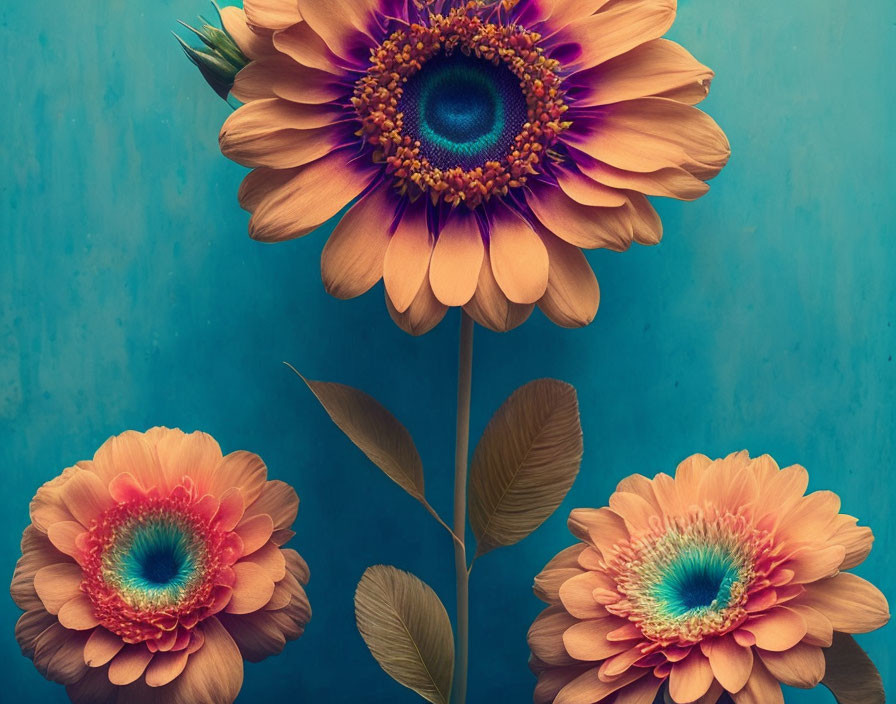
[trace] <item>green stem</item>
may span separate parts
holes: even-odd
[[[472,376],[473,320],[462,310],[458,365],[454,500],[454,534],[462,540],[455,542],[455,558],[457,609],[455,678],[453,704],[465,704],[466,699],[469,647],[469,576],[465,546],[467,503],[467,481],[469,446],[469,432]]]

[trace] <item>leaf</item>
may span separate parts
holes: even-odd
[[[822,682],[833,694],[839,704],[884,704],[885,696],[881,677],[873,662],[851,635],[834,631],[832,646],[823,650],[826,663],[826,671]]]
[[[424,501],[424,482],[422,462],[410,433],[393,415],[371,396],[357,389],[341,384],[308,380],[292,367],[287,365],[301,378],[323,406],[333,421],[365,455],[391,479],[416,499]]]
[[[358,629],[372,654],[384,671],[401,684],[413,690],[433,704],[448,704],[454,668],[454,644],[451,622],[443,605],[433,590],[414,575],[390,566],[376,565],[366,570],[357,588],[355,596],[355,610]]]
[[[581,462],[583,447],[576,392],[571,385],[555,380],[544,379],[531,382],[514,392],[495,414],[487,426],[474,455],[471,469],[470,521],[478,542],[477,556],[497,547],[511,545],[523,539],[540,526],[558,507],[573,484]]]

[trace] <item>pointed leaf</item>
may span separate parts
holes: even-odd
[[[574,482],[582,457],[582,435],[576,393],[571,385],[555,380],[543,379],[531,382],[514,392],[491,419],[477,447],[471,466],[470,503],[470,521],[478,542],[476,554],[481,555],[496,547],[511,545],[523,539],[542,524],[558,507]]]
[[[881,676],[872,661],[851,635],[835,631],[832,645],[824,650],[826,670],[822,683],[831,691],[839,704],[884,704],[885,696]]]
[[[454,642],[450,620],[443,605],[433,590],[414,575],[390,566],[376,565],[366,570],[356,590],[355,607],[357,626],[371,653],[386,673],[402,685],[411,689],[433,704],[448,704],[454,667]]]
[[[320,402],[334,422],[365,455],[391,479],[419,501],[424,499],[424,483],[422,463],[410,433],[394,416],[372,397],[357,389],[341,384],[307,380],[293,368]]]

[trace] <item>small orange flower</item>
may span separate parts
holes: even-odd
[[[236,698],[243,680],[243,658],[256,662],[283,649],[285,642],[301,636],[311,612],[303,586],[308,580],[308,567],[296,551],[280,547],[295,535],[290,527],[297,514],[298,499],[293,489],[282,481],[266,481],[267,469],[258,456],[241,450],[223,457],[216,440],[205,433],[155,428],[144,434],[131,431],[110,439],[98,449],[92,461],[81,461],[40,488],[31,503],[31,524],[23,531],[22,550],[10,588],[14,601],[24,612],[15,629],[22,651],[46,678],[65,685],[73,703],[118,702],[132,704],[209,702],[228,704]]]
[[[737,704],[782,704],[781,683],[807,689],[819,684],[826,668],[822,649],[831,645],[833,632],[863,633],[883,626],[889,619],[888,603],[877,587],[846,571],[864,561],[874,541],[870,529],[856,526],[856,518],[839,513],[840,501],[834,492],[820,491],[805,495],[809,475],[800,465],[780,469],[768,455],[752,460],[744,451],[716,461],[695,454],[678,466],[674,477],[632,475],[620,483],[606,508],[573,510],[568,521],[571,531],[583,541],[556,556],[535,580],[535,594],[551,605],[537,617],[529,632],[533,671],[538,675],[535,704],[651,703],[662,687],[669,702],[713,704],[727,692]]]
[[[225,7],[223,23],[250,62],[235,78],[232,94],[245,103],[224,123],[219,140],[224,155],[252,169],[238,193],[241,205],[250,212],[249,233],[258,240],[275,242],[306,235],[356,200],[336,226],[322,254],[322,275],[327,291],[340,298],[358,297],[383,279],[390,314],[403,329],[418,335],[434,327],[452,306],[462,307],[479,323],[496,330],[509,330],[525,321],[536,304],[556,324],[573,328],[590,323],[598,308],[600,287],[581,249],[602,248],[623,252],[634,242],[650,246],[660,241],[663,225],[646,195],[695,200],[708,190],[706,183],[723,169],[731,150],[717,123],[693,106],[707,96],[713,73],[677,44],[662,38],[675,19],[676,0],[245,0],[244,11]]]

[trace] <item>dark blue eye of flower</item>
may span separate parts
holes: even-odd
[[[489,161],[502,161],[512,149],[514,141],[527,119],[527,105],[518,78],[502,63],[497,65],[481,59],[466,56],[459,53],[432,58],[408,81],[397,106],[404,116],[404,127],[407,134],[420,141],[421,152],[436,168],[447,169],[460,167],[466,170],[478,167]]]
[[[662,579],[656,586],[655,596],[671,618],[680,617],[698,610],[719,610],[727,607],[730,599],[732,586],[739,579],[739,570],[731,556],[724,551],[710,546],[696,546],[684,550],[669,564]]]

